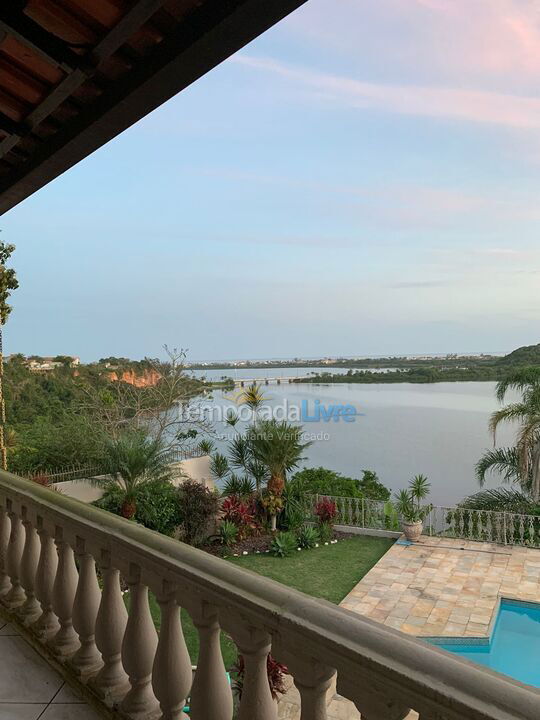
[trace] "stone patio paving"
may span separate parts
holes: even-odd
[[[488,636],[500,596],[540,603],[540,550],[425,536],[420,543],[408,546],[395,544],[341,602],[341,606],[404,632],[418,636]]]

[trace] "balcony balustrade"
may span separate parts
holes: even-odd
[[[81,685],[85,699],[112,716],[141,720],[185,718],[184,707],[189,696],[191,720],[232,720],[233,700],[220,649],[220,629],[231,636],[245,660],[244,688],[237,713],[238,720],[276,720],[278,708],[271,695],[267,678],[267,654],[288,665],[301,699],[301,720],[326,720],[328,690],[337,672],[337,692],[353,702],[365,720],[403,720],[414,709],[422,720],[537,720],[540,716],[540,692],[478,666],[474,666],[425,643],[323,601],[317,600],[167,537],[7,473],[0,473],[0,586],[2,613],[17,626],[49,662],[62,667],[65,676]],[[188,612],[199,634],[200,648],[194,676],[180,621],[180,607]],[[161,612],[160,633],[156,631],[149,609],[149,591],[155,595]],[[129,587],[129,603],[124,603],[121,581]]]

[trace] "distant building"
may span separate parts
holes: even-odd
[[[67,356],[41,357],[33,356],[27,360],[26,363],[29,369],[36,372],[45,372],[53,370],[57,368],[68,366],[73,368],[80,365],[80,358],[76,356]]]

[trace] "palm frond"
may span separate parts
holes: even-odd
[[[255,412],[260,408],[266,399],[262,386],[254,382],[252,384],[242,391],[239,400],[240,403],[248,406]]]
[[[507,392],[511,389],[522,392],[535,387],[540,387],[540,367],[536,366],[530,366],[514,371],[497,383],[496,390],[496,396],[499,402],[503,402]]]
[[[504,483],[517,482],[521,483],[522,479],[520,462],[518,450],[513,446],[508,448],[496,448],[491,450],[487,450],[477,463],[475,467],[475,473],[480,487],[483,487],[486,481],[486,477],[488,473],[497,473],[502,475]]]
[[[460,503],[460,507],[477,510],[486,511],[513,512],[528,514],[540,514],[540,507],[532,502],[528,495],[516,489],[504,488],[497,488],[485,490],[467,497]]]
[[[231,440],[229,448],[229,459],[231,464],[234,468],[247,470],[251,459],[251,454],[249,444],[245,436],[237,435]]]
[[[204,439],[199,442],[198,446],[198,450],[208,455],[212,453],[215,447],[213,441],[212,441],[208,439]]]
[[[521,402],[508,405],[496,411],[491,415],[489,423],[489,429],[495,439],[498,426],[503,422],[509,422],[522,421],[530,416],[531,412],[531,408],[525,403]]]
[[[136,486],[148,480],[169,480],[171,476],[169,456],[159,441],[149,438],[145,433],[138,431],[127,431],[118,437],[107,442],[104,449],[103,465],[105,469],[127,493],[133,492]]]
[[[229,472],[229,464],[227,458],[223,455],[219,453],[215,453],[211,458],[210,463],[210,471],[213,476],[218,479],[223,479]]]

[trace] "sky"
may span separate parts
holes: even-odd
[[[539,342],[540,296],[540,0],[312,0],[160,108],[1,218],[2,239],[17,244],[13,260],[22,287],[13,295],[14,310],[5,331],[5,353],[79,355],[85,362],[112,355],[136,358],[161,355],[163,344],[188,349],[190,360],[510,351],[517,346]]]

